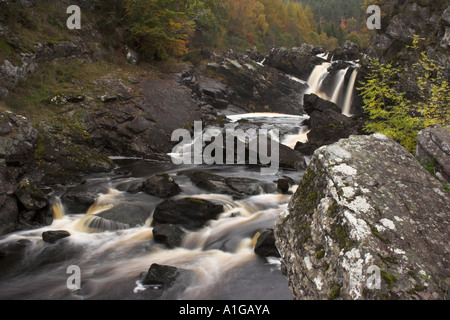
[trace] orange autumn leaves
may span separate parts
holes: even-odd
[[[300,2],[277,0],[123,0],[126,14],[124,18],[130,32],[131,38],[140,49],[146,54],[161,58],[172,56],[179,57],[196,48],[201,48],[206,46],[222,48],[237,45],[242,47],[254,45],[267,48],[274,45],[295,46],[305,42],[316,44],[329,40],[319,37],[313,15],[309,7],[303,7]]]

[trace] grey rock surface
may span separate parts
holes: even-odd
[[[276,244],[281,255],[283,270],[288,279],[291,291],[295,299],[443,299],[447,297],[450,275],[449,252],[449,229],[450,197],[439,182],[421,166],[417,160],[400,145],[383,135],[375,134],[370,136],[354,136],[316,150],[310,164],[289,204],[287,211],[279,217],[275,230]]]

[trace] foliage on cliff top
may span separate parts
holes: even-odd
[[[364,104],[363,108],[369,116],[364,129],[369,133],[378,132],[383,133],[402,144],[408,150],[413,152],[416,147],[418,131],[429,126],[440,125],[446,126],[450,124],[450,89],[448,80],[443,73],[443,68],[439,65],[424,52],[419,50],[419,43],[421,39],[414,35],[413,43],[409,48],[411,54],[416,56],[416,62],[408,68],[397,66],[390,62],[382,63],[377,59],[370,59],[368,67],[370,72],[359,88]],[[399,83],[408,83],[411,90],[415,92],[417,97],[412,101],[406,97],[406,91],[400,88]]]

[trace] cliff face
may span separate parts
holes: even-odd
[[[438,181],[432,176],[401,146],[383,135],[376,134],[369,136],[354,136],[316,150],[309,167],[303,177],[286,213],[278,220],[275,231],[276,243],[282,257],[283,269],[289,280],[290,289],[296,299],[445,299],[450,274],[448,236],[450,205],[449,196]]]
[[[423,0],[419,1],[409,0],[391,0],[384,2],[381,6],[382,21],[381,22],[381,29],[375,34],[367,51],[369,55],[387,59],[398,59],[406,61],[410,59],[406,52],[406,46],[411,43],[411,39],[413,35],[418,35],[425,39],[423,44],[424,48],[428,55],[444,66],[450,75],[450,7],[446,1],[441,1]]]

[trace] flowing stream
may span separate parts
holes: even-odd
[[[114,157],[118,169],[114,173],[86,176],[86,183],[73,187],[73,191],[83,192],[96,195],[95,203],[83,213],[67,209],[65,203],[56,198],[54,205],[54,222],[49,226],[32,230],[12,233],[0,238],[0,299],[216,299],[283,300],[292,299],[279,259],[274,257],[260,257],[253,252],[259,233],[272,228],[279,216],[287,207],[291,195],[277,193],[276,182],[281,177],[287,177],[298,183],[303,172],[281,170],[275,175],[263,176],[258,168],[240,165],[176,165],[172,163],[160,163],[134,158]],[[170,249],[154,241],[151,224],[153,211],[162,200],[142,192],[134,193],[127,192],[140,182],[160,173],[168,173],[181,188],[182,193],[174,197],[195,197],[223,205],[225,211],[215,220],[211,220],[202,229],[187,232],[178,248]],[[305,142],[308,129],[302,122],[309,117],[269,113],[235,114],[230,111],[228,128],[236,127],[240,120],[263,129],[278,129],[280,133],[279,142],[293,149],[298,141]],[[194,185],[182,172],[188,169],[197,169],[228,177],[250,178],[260,180],[263,186],[259,194],[235,201],[230,195],[208,193]],[[357,71],[353,70],[347,85],[344,78],[349,68],[337,72],[334,81],[331,99],[321,89],[322,83],[329,74],[328,69],[332,62],[327,61],[315,67],[307,81],[292,77],[297,81],[307,82],[309,87],[305,93],[315,93],[326,99],[336,102],[343,101],[343,113],[348,115],[350,108]],[[189,271],[189,276],[183,276],[170,288],[151,287],[143,285],[141,280],[151,265],[156,264],[172,266]],[[137,211],[147,213],[148,220],[132,229],[121,223],[98,218],[98,214],[111,209],[131,215]],[[50,230],[67,230],[70,236],[53,244],[44,242],[41,233]],[[78,266],[81,272],[81,288],[77,290],[68,289],[67,282],[71,274],[67,271],[69,266]],[[320,58],[327,60],[329,55],[324,53]],[[290,192],[294,193],[297,185],[292,185]]]
[[[281,212],[286,209],[291,195],[277,193],[276,180],[281,177],[288,177],[298,182],[303,172],[289,171],[279,171],[277,175],[262,176],[258,168],[235,165],[188,166],[153,162],[140,159],[115,157],[114,160],[120,169],[111,174],[98,174],[87,177],[86,183],[73,187],[78,191],[97,194],[96,202],[85,212],[72,212],[66,208],[64,202],[54,201],[54,222],[49,226],[32,230],[12,233],[0,238],[0,249],[14,253],[0,260],[0,299],[220,299],[285,300],[292,299],[285,276],[281,274],[280,259],[273,257],[260,257],[253,252],[259,233],[273,227]],[[141,192],[132,194],[123,190],[158,173],[168,173],[180,186],[182,193],[174,197],[195,197],[223,204],[224,212],[215,220],[211,220],[201,229],[187,233],[179,248],[170,249],[154,241],[151,223],[151,216],[155,207],[163,200]],[[236,201],[229,195],[207,193],[194,185],[182,172],[193,168],[229,177],[246,177],[260,180],[264,186],[259,194]],[[305,137],[306,130],[302,123],[305,117],[277,114],[245,114],[241,115],[228,115],[232,125],[241,118],[263,127],[280,128],[282,143],[291,146]],[[126,212],[137,206],[149,214],[147,221],[141,226],[123,229],[118,226],[91,222],[99,213],[119,206]],[[142,277],[153,263],[172,266],[190,271],[188,276],[182,277],[170,288],[163,290],[158,287],[143,286]],[[66,286],[70,273],[66,269],[73,264],[81,269],[81,290],[71,290]],[[72,235],[53,244],[44,242],[41,234],[49,230],[66,230]],[[297,188],[293,184],[291,192]]]

